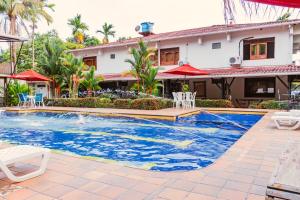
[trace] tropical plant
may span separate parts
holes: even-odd
[[[72,34],[74,39],[77,43],[82,44],[84,40],[85,34],[84,36],[84,32],[88,30],[88,27],[86,23],[82,22],[80,13],[79,15],[78,13],[75,17],[68,20],[68,25],[72,27]]]
[[[29,88],[28,88],[27,84],[22,84],[17,81],[12,81],[8,84],[7,89],[7,104],[13,106],[14,106],[18,105],[19,101],[18,94],[21,93],[28,93]]]
[[[182,91],[185,92],[189,92],[190,90],[189,85],[187,84],[183,84],[182,87]]]
[[[112,29],[115,27],[111,24],[107,24],[109,23],[105,22],[104,25],[103,25],[101,30],[98,30],[95,32],[100,33],[104,36],[102,41],[104,45],[105,44],[109,43],[109,36],[110,36],[114,37],[116,32]]]
[[[289,20],[290,16],[291,18],[291,13],[288,11],[281,16],[277,18],[277,21],[285,21]]]
[[[78,91],[80,80],[83,76],[82,70],[84,65],[82,58],[77,58],[72,54],[67,54],[64,59],[64,64],[65,68],[64,72],[66,80],[67,86],[68,84],[68,89],[70,98],[74,98],[78,97]]]
[[[128,63],[132,66],[131,67],[130,73],[137,79],[137,86],[139,92],[142,89],[143,92],[145,88],[145,81],[144,79],[149,72],[152,66],[152,63],[150,57],[155,54],[155,49],[148,48],[148,47],[142,40],[138,42],[138,48],[131,48],[130,51],[131,56],[132,54],[133,59],[127,59],[124,61]]]
[[[82,81],[81,82],[82,86],[88,91],[88,95],[89,97],[92,96],[93,92],[102,88],[99,85],[99,84],[103,79],[100,77],[96,77],[95,74],[95,66],[92,66],[89,71],[84,74],[84,77]]]
[[[54,39],[50,39],[46,41],[44,48],[45,53],[41,58],[41,62],[40,64],[42,72],[46,75],[51,79],[52,79],[52,94],[56,97],[60,96],[61,87],[64,83],[64,73],[66,69],[63,62],[64,58],[64,54],[65,48],[62,41],[60,40]]]
[[[99,39],[93,36],[91,36],[87,35],[85,38],[84,45],[88,47],[91,46],[95,46],[100,44],[100,43]]]
[[[155,68],[151,66],[147,66],[149,67],[149,71],[148,69],[147,73],[141,75],[144,81],[144,89],[147,94],[153,94],[157,92],[158,87],[162,87],[162,85],[157,79],[156,81],[156,76],[158,72],[158,68]]]

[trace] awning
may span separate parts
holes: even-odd
[[[18,74],[16,74],[9,76],[9,78],[22,80],[29,81],[51,81],[51,79],[49,79],[49,78],[42,75],[38,73],[33,70],[28,70],[23,72],[22,72]]]
[[[208,75],[194,76],[187,76],[187,78],[197,78],[201,79],[210,78],[219,78],[242,77],[262,77],[273,76],[296,75],[300,75],[300,66],[290,65],[275,65],[273,66],[257,66],[253,67],[229,68],[222,68],[210,69],[204,70],[209,73]],[[134,81],[136,80],[133,76],[129,75],[124,76],[120,73],[116,73],[114,74],[103,74],[104,81]],[[160,80],[175,79],[183,79],[186,77],[182,75],[175,75],[159,72],[157,75],[156,79]]]
[[[287,7],[296,8],[300,8],[300,0],[248,0],[246,1],[250,1],[252,2],[265,4],[278,6]]]

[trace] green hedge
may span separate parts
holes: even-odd
[[[216,107],[229,108],[233,107],[232,102],[228,100],[222,99],[218,99],[214,100],[210,99],[196,99],[195,104],[196,102],[196,107]]]
[[[284,103],[273,100],[268,100],[264,101],[256,105],[256,108],[259,109],[287,109],[288,107],[287,103]],[[253,107],[253,106],[254,105],[250,106]]]
[[[79,107],[100,108],[109,108],[130,109],[155,110],[172,107],[172,101],[168,99],[150,98],[143,98],[131,100],[132,99],[117,99],[114,101],[108,98],[100,98],[92,97],[90,98],[65,98],[49,99],[45,100],[46,105],[52,106],[65,107]]]
[[[61,107],[79,107],[98,108],[104,108],[113,107],[113,103],[112,103],[111,99],[107,98],[95,98],[92,97],[88,98],[64,98],[48,99],[45,101],[46,105],[56,106]]]

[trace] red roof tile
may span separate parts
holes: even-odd
[[[162,33],[150,35],[146,37],[140,37],[132,38],[127,40],[116,42],[112,42],[107,44],[90,47],[79,49],[71,50],[71,52],[88,50],[89,49],[93,49],[106,48],[122,46],[130,45],[135,44],[141,39],[148,42],[152,42],[165,40],[183,38],[190,37],[194,37],[204,35],[221,33],[226,32],[230,32],[247,30],[254,29],[279,26],[292,24],[296,24],[300,23],[300,20],[291,20],[287,21],[275,21],[271,22],[253,23],[242,24],[222,25],[216,25],[205,27],[196,28],[177,31]]]
[[[211,78],[232,77],[236,77],[257,76],[280,75],[299,74],[300,76],[300,66],[290,65],[279,65],[275,66],[259,66],[253,67],[231,68],[208,69],[207,68],[208,75],[197,76],[193,76],[190,78]],[[117,73],[119,74],[104,74],[103,76],[106,82],[107,81],[114,81],[118,80],[120,81],[125,80],[123,81],[130,80],[135,80],[135,78],[130,75],[122,76],[124,75]],[[157,76],[157,79],[179,79],[186,78],[182,75],[174,75],[161,72],[159,72]]]

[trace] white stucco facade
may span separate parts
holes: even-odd
[[[232,57],[238,57],[240,51],[241,58],[243,54],[243,46],[242,42],[239,50],[239,42],[244,38],[252,37],[253,39],[257,39],[273,37],[275,38],[275,49],[274,51],[275,55],[273,59],[251,60],[246,60],[242,61],[242,67],[264,66],[275,65],[288,65],[293,63],[292,56],[293,58],[293,42],[294,36],[298,40],[300,39],[296,37],[300,32],[300,25],[294,25],[292,34],[289,26],[285,25],[285,26],[236,32],[215,34],[197,37],[192,37],[176,39],[151,43],[149,45],[158,49],[163,49],[168,48],[179,47],[180,61],[188,61],[192,66],[203,69],[220,68],[226,68],[230,67],[229,58]],[[135,46],[127,46],[123,46],[107,48],[102,48],[91,50],[72,52],[77,56],[84,57],[97,56],[97,74],[104,74],[121,73],[130,69],[130,65],[124,61],[128,58],[132,58],[128,49]],[[221,49],[212,49],[212,43],[216,43],[221,42]],[[165,69],[171,68],[171,66],[161,66]],[[111,54],[115,55],[114,59],[111,58]]]

